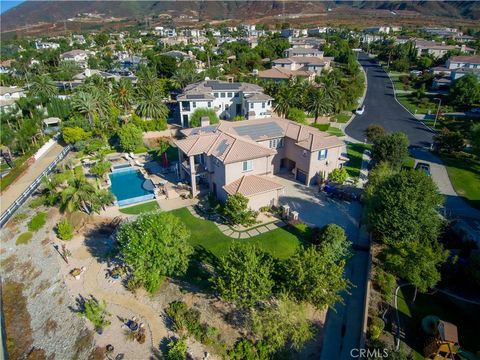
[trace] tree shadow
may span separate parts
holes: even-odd
[[[113,235],[118,225],[119,224],[113,223],[102,223],[96,225],[85,233],[85,240],[84,242],[90,254],[100,262],[104,262],[108,260],[117,253],[117,243],[115,238]]]

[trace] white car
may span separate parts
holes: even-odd
[[[355,113],[358,115],[363,115],[363,114],[365,110],[365,106],[364,105],[356,109]]]

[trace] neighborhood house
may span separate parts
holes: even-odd
[[[197,195],[199,190],[197,185],[203,184],[224,203],[229,195],[240,193],[249,198],[249,206],[253,209],[276,204],[283,188],[274,175],[283,173],[293,177],[302,184],[315,185],[321,176],[324,180],[332,170],[341,166],[347,159],[343,157],[344,143],[336,137],[309,126],[302,125],[286,119],[271,117],[240,122],[232,122],[222,121],[218,124],[182,130],[184,138],[174,141],[178,148],[180,161],[179,168],[180,177],[191,183],[193,196]]]

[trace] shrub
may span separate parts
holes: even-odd
[[[386,134],[386,133],[385,129],[381,126],[380,125],[373,124],[369,126],[364,130],[364,134],[369,142],[373,143],[378,139]]]
[[[28,230],[33,232],[37,231],[43,227],[45,225],[46,221],[47,214],[43,212],[39,212],[32,218],[28,224]]]
[[[444,127],[441,132],[434,137],[434,139],[438,147],[438,149],[447,153],[459,152],[459,151],[463,150],[464,146],[464,139],[461,133],[457,131],[451,131]]]
[[[168,350],[166,356],[167,360],[185,360],[187,355],[187,352],[188,348],[185,339],[172,339],[168,342],[167,346]]]
[[[107,318],[111,314],[106,311],[106,305],[105,301],[99,302],[96,299],[92,298],[84,301],[82,309],[80,310],[80,314],[91,322],[94,326],[97,331],[101,331],[111,323]]]
[[[396,280],[394,276],[390,273],[386,272],[379,268],[377,268],[376,271],[375,282],[379,289],[383,299],[389,303],[392,301],[396,285]]]
[[[348,173],[346,169],[344,168],[337,168],[333,170],[328,176],[329,181],[336,183],[342,184],[346,181],[348,177]]]
[[[73,225],[67,220],[65,219],[63,220],[57,224],[57,231],[58,237],[62,240],[67,241],[72,239],[73,237]]]
[[[268,346],[260,341],[255,344],[249,340],[244,338],[236,342],[234,346],[228,353],[229,358],[232,360],[266,360],[270,358]]]
[[[370,338],[374,339],[378,339],[380,336],[385,326],[385,325],[384,321],[380,318],[379,317],[375,317],[371,319],[371,322],[369,326],[369,334]]]
[[[209,108],[198,108],[192,113],[190,121],[190,127],[199,127],[201,124],[201,118],[205,116],[209,118],[210,122],[210,124],[215,124],[219,122],[218,116],[214,110]]]
[[[29,232],[22,233],[17,239],[16,241],[16,245],[21,245],[26,244],[32,239],[33,235],[33,233],[29,231]]]
[[[304,111],[300,109],[296,108],[291,108],[288,113],[287,118],[294,121],[299,123],[304,124],[306,123],[306,116]]]
[[[120,145],[124,151],[131,152],[135,151],[139,147],[143,144],[143,134],[142,130],[133,124],[125,124],[118,132],[119,139],[120,141]]]
[[[17,213],[13,218],[12,220],[15,225],[16,223],[16,225],[20,223],[29,217],[28,216],[26,213]]]
[[[257,216],[256,212],[248,208],[248,198],[241,194],[237,193],[229,196],[225,205],[224,211],[224,215],[229,219],[232,224],[240,224],[246,226],[254,224]]]
[[[43,196],[39,196],[35,198],[30,202],[30,208],[35,209],[45,204],[45,198]]]
[[[81,128],[79,127],[64,127],[62,131],[62,136],[65,143],[70,144],[89,139],[92,135],[91,132],[87,132]]]

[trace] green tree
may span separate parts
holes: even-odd
[[[254,306],[257,302],[268,299],[271,296],[274,283],[272,279],[273,266],[273,262],[270,256],[255,246],[246,246],[233,242],[227,254],[220,259],[217,273],[211,279],[215,288],[223,299],[227,301],[231,301],[242,307],[247,308]]]
[[[295,107],[290,109],[289,110],[287,117],[289,119],[302,124],[306,124],[306,116],[304,111]]]
[[[309,92],[307,108],[314,117],[315,119],[315,124],[317,121],[319,116],[329,115],[333,110],[333,105],[324,88],[314,89]]]
[[[64,219],[57,224],[57,231],[59,238],[65,241],[71,240],[73,237],[73,230],[74,232],[73,225],[66,219]]]
[[[278,90],[275,96],[275,109],[274,107],[275,112],[282,116],[286,117],[290,110],[290,108],[294,106],[295,98],[293,94],[292,88],[291,88],[283,83]]]
[[[192,127],[199,127],[201,124],[201,118],[205,116],[209,118],[210,122],[210,124],[215,124],[219,122],[219,119],[216,113],[213,109],[207,108],[197,108],[192,114],[190,120],[190,122],[189,126]]]
[[[402,242],[409,243],[422,239],[431,242],[437,239],[441,226],[441,221],[437,211],[443,202],[443,198],[433,180],[423,172],[409,169],[390,176],[375,187],[375,193],[369,197],[367,205],[367,220],[370,228],[374,235],[385,243],[394,245]]]
[[[447,259],[449,255],[449,251],[443,249],[439,243],[435,242],[428,242],[422,239],[412,241],[407,244],[397,245],[389,248],[386,253],[385,266],[387,270],[404,279],[418,288],[421,292],[425,292],[430,288],[434,287],[441,279],[439,268]]]
[[[142,130],[137,127],[133,124],[127,124],[122,126],[118,132],[118,136],[120,141],[120,145],[124,151],[128,152],[132,152],[134,151],[143,144],[143,134]]]
[[[408,148],[409,144],[407,136],[403,133],[397,132],[399,133],[391,133],[376,139],[373,146],[372,153],[372,158],[376,164],[384,161],[388,162],[393,169],[398,170],[402,167],[406,160],[408,156]]]
[[[272,353],[289,348],[296,350],[300,350],[306,342],[312,339],[315,333],[314,329],[308,318],[306,305],[302,303],[297,303],[286,296],[282,296],[271,305],[258,310],[254,311],[252,315],[253,330],[256,336],[260,338],[262,342]]]
[[[372,124],[367,127],[364,132],[365,137],[366,137],[368,142],[373,143],[377,140],[386,135],[386,131],[385,130],[382,126],[374,124]]]
[[[252,210],[248,208],[248,204],[249,200],[245,196],[239,193],[232,195],[228,196],[225,206],[223,211],[225,216],[229,219],[232,224],[241,224],[245,226],[252,225],[255,221],[256,217],[256,213]]]
[[[368,329],[369,335],[371,339],[378,339],[384,329],[385,325],[384,321],[380,318],[378,317],[373,317],[370,324]]]
[[[84,301],[80,310],[80,315],[91,321],[97,331],[101,331],[111,323],[107,318],[111,315],[106,309],[106,305],[105,301],[100,302],[93,298]]]
[[[185,87],[186,85],[194,83],[200,81],[203,77],[196,70],[196,66],[194,62],[189,60],[185,60],[177,69],[171,79],[175,87],[181,89]]]
[[[470,132],[470,141],[472,146],[474,150],[477,154],[480,154],[480,123],[478,123],[473,125],[472,126]]]
[[[92,205],[96,200],[97,191],[93,185],[87,180],[83,174],[76,174],[67,180],[68,186],[61,191],[60,200],[61,209],[70,212],[82,209],[81,210],[88,214],[92,211]]]
[[[138,91],[137,98],[137,107],[135,111],[136,114],[146,119],[166,119],[168,115],[168,109],[164,102],[164,95],[162,89],[156,85],[149,84],[145,85],[138,86],[137,91]]]
[[[368,181],[365,187],[364,196],[364,202],[368,208],[370,201],[369,201],[376,192],[377,187],[384,181],[390,177],[391,175],[395,173],[390,166],[389,162],[380,162],[370,171],[368,177]]]
[[[459,106],[463,108],[467,108],[471,107],[475,104],[480,102],[480,82],[474,74],[466,74],[459,79],[454,82],[450,87],[449,92],[450,99],[453,104]]]
[[[170,78],[173,76],[177,68],[177,63],[175,58],[170,56],[161,54],[155,59],[156,69],[157,73],[159,77]]]
[[[56,85],[49,76],[44,74],[45,75],[39,75],[34,78],[32,83],[29,88],[29,95],[39,98],[46,103],[50,99],[56,96],[58,92],[58,89]]]
[[[130,79],[126,78],[122,78],[114,84],[113,93],[113,99],[117,106],[127,112],[131,107],[133,102],[134,96],[134,90]]]
[[[328,306],[332,306],[338,301],[342,300],[340,293],[349,287],[349,283],[343,276],[345,261],[335,261],[335,254],[332,253],[332,247],[327,246],[319,250],[315,249],[312,245],[308,247],[302,247],[290,258],[285,261],[282,271],[283,283],[283,287],[289,295],[298,301],[307,301],[319,309],[323,309]]]
[[[80,113],[84,115],[88,118],[90,126],[94,127],[93,120],[94,116],[98,114],[99,110],[99,104],[97,100],[93,94],[85,91],[81,91],[77,93],[72,97],[72,105],[73,109]]]
[[[71,144],[75,143],[79,141],[83,141],[88,139],[91,137],[91,133],[86,131],[79,127],[64,127],[62,130],[62,137],[66,144]]]
[[[102,32],[95,35],[94,40],[97,45],[101,47],[103,47],[107,45],[109,40],[109,36],[107,33],[103,32]]]
[[[322,249],[327,249],[334,257],[334,261],[346,260],[352,256],[352,243],[348,240],[344,229],[338,225],[334,224],[328,224],[323,227],[320,231],[319,236],[319,244]]]
[[[90,168],[89,172],[94,175],[100,178],[104,177],[109,171],[112,165],[111,162],[107,161],[98,161],[95,165]]]
[[[447,128],[443,128],[441,132],[436,134],[434,138],[437,145],[438,149],[447,153],[458,152],[463,150],[465,145],[463,136],[460,132],[456,131],[451,131]]]
[[[346,181],[348,177],[348,173],[346,169],[344,168],[337,168],[330,172],[328,176],[328,180],[334,183],[337,183],[342,184]]]
[[[132,270],[135,279],[143,284],[146,290],[151,293],[155,292],[161,284],[164,277],[184,274],[188,267],[189,257],[193,251],[192,247],[188,244],[190,233],[180,219],[169,213],[161,213],[157,212],[141,214],[136,220],[122,224],[117,234],[117,239],[120,246],[120,251],[125,262]]]

